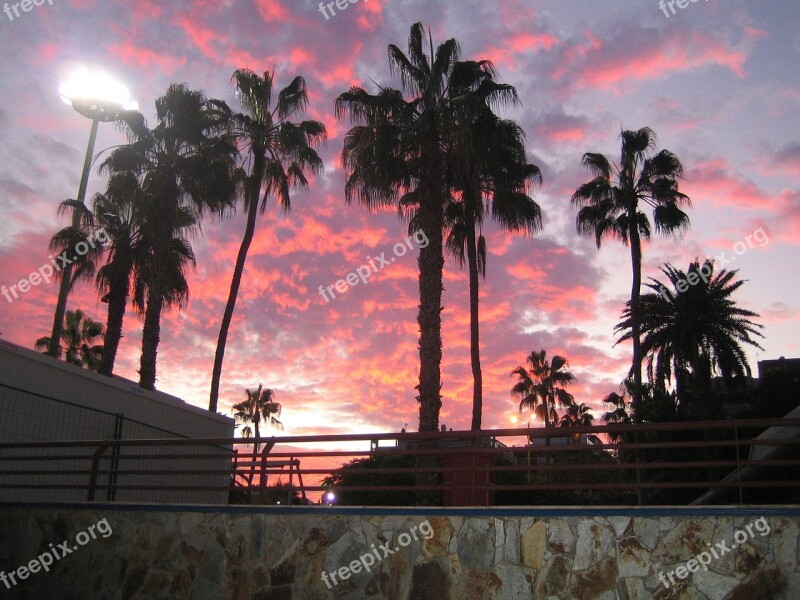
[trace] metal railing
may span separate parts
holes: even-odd
[[[333,491],[338,505],[414,505],[477,506],[500,505],[556,505],[711,504],[800,503],[800,419],[761,419],[742,421],[721,421],[558,428],[504,429],[500,430],[277,437],[263,438],[256,454],[250,438],[108,440],[0,443],[0,500],[35,500],[40,490],[61,491],[72,500],[125,499],[125,492],[137,492],[139,501],[164,502],[169,493],[186,494],[187,502],[198,492],[217,492],[230,503],[277,504],[307,503],[320,494]],[[323,496],[312,501],[327,502]]]

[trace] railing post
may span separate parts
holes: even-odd
[[[737,468],[738,489],[739,493],[739,502],[740,506],[744,504],[743,499],[743,493],[741,477],[741,471],[739,451],[738,425],[734,424],[735,449]],[[750,447],[752,451],[752,446],[750,446]]]
[[[95,493],[97,482],[99,463],[102,456],[109,447],[108,441],[103,442],[93,454],[92,461],[92,468],[91,468],[89,484],[87,501],[95,501]]]
[[[288,505],[292,507],[293,499],[293,489],[292,491],[293,484],[293,480],[294,458],[290,456],[289,467],[289,475],[288,498]]]
[[[470,505],[475,507],[475,492],[476,480],[477,458],[477,449],[473,444],[472,453],[472,474],[471,478],[470,501]]]

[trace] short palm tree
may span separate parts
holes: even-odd
[[[239,403],[233,405],[232,409],[236,422],[242,425],[242,437],[247,438],[254,437],[253,455],[251,463],[251,470],[248,483],[252,483],[255,471],[255,466],[260,448],[260,426],[262,422],[267,425],[282,428],[282,423],[277,418],[281,412],[281,405],[274,400],[274,391],[270,389],[263,389],[261,383],[256,390],[246,390],[247,399]]]
[[[247,219],[244,233],[236,261],[228,298],[220,328],[212,374],[209,408],[210,412],[216,412],[226,343],[247,256],[255,231],[258,213],[265,211],[269,197],[274,197],[283,210],[290,210],[290,190],[307,187],[306,170],[318,175],[323,169],[323,164],[314,148],[328,137],[324,125],[317,121],[290,122],[290,118],[304,111],[308,101],[304,78],[298,76],[273,99],[273,73],[265,72],[262,76],[245,69],[235,71],[233,78],[237,94],[246,112],[230,116],[234,136],[245,144],[250,167],[243,189],[243,198]]]
[[[699,387],[709,396],[712,377],[718,373],[729,386],[736,378],[743,379],[751,374],[743,344],[762,349],[755,338],[764,337],[759,330],[762,326],[752,321],[758,314],[737,306],[731,295],[744,284],[744,280],[736,279],[737,271],[722,270],[715,274],[712,260],[706,260],[702,266],[696,261],[690,264],[686,273],[668,264],[660,269],[667,278],[667,285],[653,278],[647,286],[654,291],[641,297],[642,351],[648,362],[648,373],[655,389],[664,392],[674,379],[679,406],[685,410],[694,394],[690,394],[689,383]],[[631,308],[629,303],[616,329],[621,335],[619,342],[628,339],[632,336]],[[671,298],[663,292],[672,286]]]
[[[64,350],[66,362],[95,371],[99,370],[103,354],[103,344],[97,343],[104,333],[104,329],[102,324],[85,316],[82,310],[78,309],[74,311],[66,311],[60,346]],[[48,352],[51,346],[51,338],[48,336],[37,339],[36,348],[44,352]]]
[[[519,408],[520,412],[526,408],[534,411],[548,429],[557,422],[556,404],[566,408],[574,403],[574,397],[566,391],[565,387],[575,381],[574,375],[565,369],[568,365],[567,359],[561,356],[555,355],[548,363],[545,348],[537,352],[531,352],[527,359],[528,367],[519,366],[511,372],[511,376],[517,376],[518,380],[511,390],[512,396],[520,399]],[[545,439],[549,444],[549,438]]]
[[[678,191],[678,180],[682,177],[683,168],[677,156],[665,149],[656,152],[655,133],[649,127],[635,131],[626,130],[621,133],[621,156],[619,164],[612,164],[603,154],[585,153],[582,162],[594,176],[592,180],[580,186],[571,197],[572,205],[579,208],[576,220],[578,233],[594,235],[598,249],[605,237],[617,238],[630,247],[632,274],[632,284],[630,300],[631,314],[631,336],[633,357],[631,371],[633,390],[632,406],[634,419],[640,420],[639,410],[643,392],[642,381],[642,367],[641,330],[639,303],[641,285],[642,241],[651,237],[651,224],[640,203],[648,204],[653,210],[653,222],[657,233],[675,237],[689,227],[689,218],[681,207],[690,205],[690,198]]]
[[[594,418],[590,411],[590,408],[584,403],[579,404],[573,403],[566,407],[566,409],[559,422],[561,427],[569,427],[588,426],[592,425]]]
[[[541,174],[539,168],[527,162],[524,143],[524,132],[514,121],[500,120],[486,103],[485,97],[488,92],[501,91],[515,101],[516,93],[513,87],[494,83],[490,63],[487,70],[476,65],[472,68],[478,75],[469,79],[478,82],[474,89],[458,90],[461,99],[463,131],[456,130],[462,142],[456,145],[457,151],[447,155],[452,162],[450,171],[455,193],[445,212],[446,226],[448,230],[447,247],[462,267],[467,262],[470,288],[470,349],[473,378],[473,395],[472,430],[480,430],[482,417],[482,376],[480,364],[479,323],[479,275],[486,276],[486,242],[481,230],[485,215],[490,215],[505,231],[530,235],[542,230],[541,209],[528,193],[535,186],[541,184]]]
[[[145,309],[140,368],[140,386],[146,389],[155,389],[157,351],[160,339],[160,323],[162,311],[172,305],[181,306],[188,297],[184,268],[194,260],[188,239],[198,220],[206,211],[219,216],[230,210],[236,197],[240,174],[236,166],[237,148],[229,130],[229,112],[225,105],[183,85],[172,84],[164,95],[156,100],[157,125],[152,129],[128,130],[131,143],[115,150],[103,165],[111,172],[131,171],[139,180],[144,194],[141,281],[134,294],[134,300]]]
[[[559,423],[562,428],[567,428],[585,426],[591,426],[594,418],[590,411],[589,407],[584,403],[579,404],[573,403],[566,407],[565,411],[560,420]],[[572,443],[577,444],[580,442],[580,433],[570,433]]]

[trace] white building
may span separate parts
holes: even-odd
[[[208,412],[167,394],[143,390],[131,381],[117,377],[106,377],[8,342],[0,341],[0,444],[26,442],[184,438],[232,438],[235,422],[230,418]],[[230,481],[231,445],[222,444],[203,448],[193,446],[173,447],[121,448],[116,455],[109,449],[104,455],[111,458],[100,462],[100,468],[115,472],[99,475],[97,485],[121,485],[228,486]],[[0,460],[0,501],[87,501],[91,459],[61,460],[51,458],[46,460]],[[142,490],[113,489],[98,487],[94,499],[100,501],[217,504],[227,504],[228,491]],[[0,456],[73,455],[91,456],[92,450],[87,448],[25,449],[0,448]],[[153,454],[219,454],[219,458],[177,459],[155,459]],[[16,475],[1,472],[19,470],[82,470],[80,474],[63,473]],[[169,475],[130,475],[124,470],[161,469],[170,471]],[[186,474],[186,470],[219,469],[220,474]],[[40,489],[23,489],[8,487],[21,484],[45,486]],[[54,486],[67,484],[80,485],[82,489],[59,489]]]

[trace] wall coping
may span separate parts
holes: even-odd
[[[593,517],[602,516],[661,517],[668,516],[691,517],[730,516],[800,516],[800,505],[737,506],[685,507],[663,506],[641,507],[634,506],[546,507],[396,507],[276,506],[157,504],[128,503],[118,502],[112,503],[90,502],[81,503],[43,502],[0,502],[0,508],[11,508],[85,511],[90,510],[128,512],[166,512],[285,515],[361,515],[384,516],[406,515],[427,516],[489,517]]]

